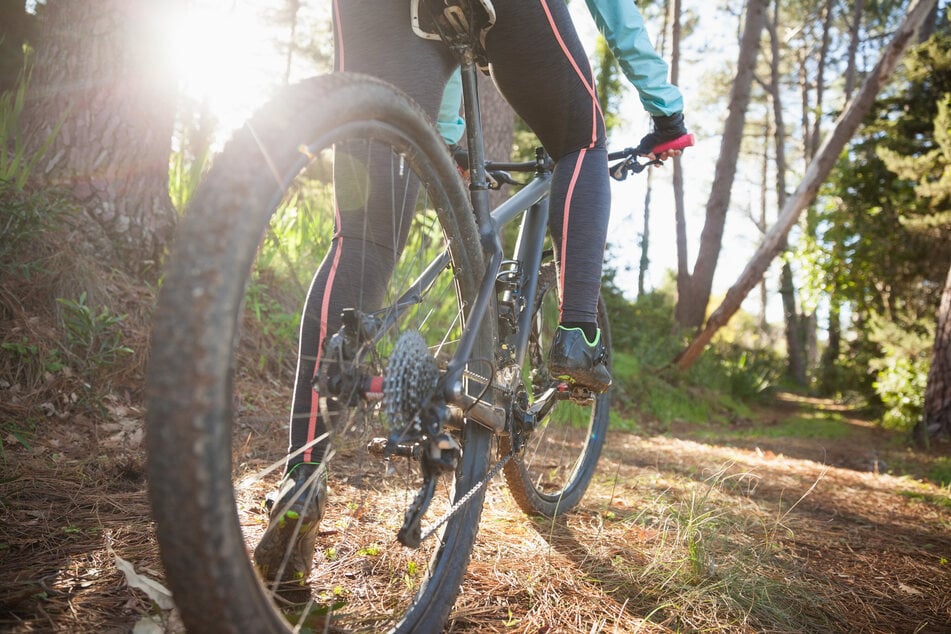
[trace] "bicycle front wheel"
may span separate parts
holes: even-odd
[[[419,455],[371,451],[375,439],[394,437],[394,412],[404,405],[362,393],[320,398],[327,434],[321,445],[330,490],[318,532],[311,576],[300,580],[307,598],[288,605],[258,573],[249,556],[268,524],[263,497],[276,486],[288,456],[287,425],[290,386],[293,382],[296,321],[315,270],[336,253],[331,246],[335,214],[369,218],[390,223],[384,230],[365,221],[362,235],[336,236],[351,245],[372,243],[375,236],[389,235],[391,243],[375,245],[374,256],[350,268],[350,291],[358,299],[370,285],[383,286],[382,297],[351,305],[376,329],[361,333],[360,353],[351,359],[351,371],[379,379],[417,361],[404,353],[395,371],[389,361],[405,331],[424,344],[414,349],[434,369],[444,368],[466,326],[464,308],[473,302],[484,266],[469,199],[448,152],[419,108],[389,85],[371,78],[340,74],[305,81],[288,89],[260,112],[228,144],[189,205],[165,277],[154,323],[148,385],[147,447],[150,494],[167,581],[190,632],[383,631],[439,631],[453,604],[475,539],[485,490],[473,487],[485,477],[492,433],[478,425],[458,424],[440,431],[459,457],[438,479],[422,521],[422,532],[432,534],[415,549],[396,544],[396,536],[424,481]],[[479,329],[473,356],[490,360],[494,325]]]
[[[592,403],[578,403],[571,400],[560,400],[527,436],[523,450],[505,466],[505,477],[514,499],[525,513],[555,517],[575,507],[583,496],[593,476],[607,432],[611,397],[609,391],[595,396]],[[540,267],[528,352],[523,373],[529,386],[529,404],[557,382],[547,370],[547,355],[558,324],[558,302],[555,263],[547,262]],[[610,361],[611,337],[607,314],[603,300],[599,296],[598,321]]]

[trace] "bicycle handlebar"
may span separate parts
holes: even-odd
[[[662,165],[664,161],[657,157],[665,152],[685,149],[695,144],[695,137],[691,134],[685,134],[671,141],[663,143],[655,147],[651,153],[655,158],[645,163],[639,163],[636,158],[640,155],[636,148],[627,148],[619,152],[609,154],[609,161],[623,159],[609,169],[611,177],[619,181],[625,180],[629,172],[639,173],[651,165]]]
[[[619,151],[608,153],[608,161],[622,160],[622,162],[610,168],[611,176],[617,180],[624,180],[629,172],[639,173],[649,165],[662,165],[663,161],[656,158],[646,163],[639,163],[637,149],[629,147]],[[540,163],[536,161],[515,162],[497,162],[487,161],[485,167],[488,172],[493,173],[516,172],[532,172],[538,169]],[[665,152],[677,150],[683,150],[695,144],[695,137],[691,134],[686,134],[678,138],[655,147],[651,153],[657,156]],[[550,168],[551,159],[547,159],[543,166]]]

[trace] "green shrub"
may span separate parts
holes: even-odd
[[[879,345],[882,352],[881,357],[870,360],[869,367],[876,375],[872,386],[885,407],[881,422],[884,427],[904,431],[911,431],[921,419],[923,413],[924,397],[934,338],[933,325],[927,325],[920,321],[911,326],[875,317],[869,335],[870,339]]]
[[[88,305],[86,293],[84,291],[77,300],[58,298],[57,302],[62,306],[62,314],[68,357],[79,373],[107,370],[116,365],[120,358],[133,352],[130,348],[122,344],[122,334],[118,326],[125,319],[125,315],[113,315],[107,307],[101,307],[98,311]]]
[[[718,339],[717,343],[706,350],[687,373],[678,372],[671,364],[686,342],[674,317],[675,304],[672,289],[660,289],[642,295],[634,302],[627,301],[614,282],[614,271],[607,270],[602,289],[611,322],[615,384],[614,395],[616,406],[623,411],[635,410],[661,423],[680,421],[702,423],[731,414],[746,415],[747,408],[742,402],[757,396],[775,385],[783,375],[783,360],[774,352],[764,347],[751,348],[745,337],[733,336]]]
[[[68,112],[63,112],[53,129],[36,149],[31,149],[31,139],[23,132],[20,120],[25,109],[26,97],[32,69],[32,62],[30,54],[25,54],[22,69],[15,89],[0,94],[0,181],[6,181],[19,191],[25,186],[36,164],[47,153]]]
[[[690,376],[694,383],[716,390],[722,391],[741,399],[747,399],[756,397],[777,385],[784,375],[784,362],[775,351],[764,349],[751,349],[735,344],[718,343],[703,355],[695,367],[691,369]]]
[[[12,182],[0,179],[0,237],[0,276],[9,278],[20,277],[28,280],[42,267],[43,251],[31,248],[41,237],[59,224],[64,216],[72,211],[74,206],[56,191],[47,189],[33,191],[17,189]]]
[[[881,422],[885,428],[909,431],[913,429],[922,416],[924,404],[924,397],[928,373],[928,362],[921,359],[911,359],[900,357],[889,357],[880,360],[876,365],[878,369],[874,386],[885,407]]]

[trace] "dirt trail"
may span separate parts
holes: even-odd
[[[936,465],[948,465],[951,448],[941,446],[926,453],[910,454],[895,437],[843,412],[845,432],[832,437],[784,437],[766,432],[831,408],[832,404],[799,399],[761,409],[753,420],[718,429],[675,426],[638,435],[612,432],[592,488],[580,508],[554,523],[524,517],[498,481],[492,485],[477,547],[449,632],[636,632],[713,631],[728,632],[951,632],[951,490],[891,471],[923,476]],[[0,483],[0,632],[127,632],[146,615],[162,614],[142,592],[130,587],[117,566],[117,556],[133,564],[138,574],[162,580],[148,513],[141,449],[140,411],[116,406],[109,422],[85,418],[46,421],[28,447],[14,437],[4,438]]]

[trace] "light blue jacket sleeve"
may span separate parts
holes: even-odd
[[[619,63],[624,74],[634,86],[645,109],[650,115],[667,115],[683,112],[683,100],[680,90],[668,81],[668,65],[656,52],[648,36],[643,19],[633,0],[585,0],[592,17]]]
[[[437,129],[447,145],[453,145],[459,142],[465,133],[465,120],[459,115],[462,102],[462,83],[460,71],[456,69],[449,79],[444,92],[437,120]]]

